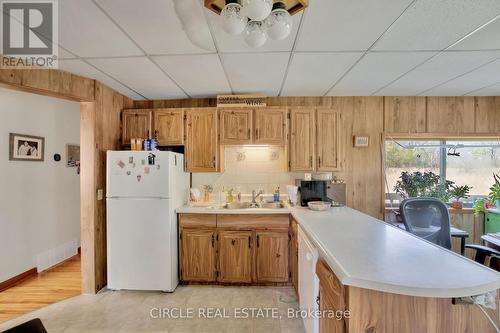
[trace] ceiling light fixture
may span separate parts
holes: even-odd
[[[290,34],[293,25],[291,16],[307,7],[309,0],[204,0],[205,7],[213,11],[221,16],[222,26],[223,30],[229,34],[234,35],[238,35],[244,32],[244,40],[250,47],[257,48],[263,46],[266,42],[268,38],[275,40],[282,40],[287,38]]]

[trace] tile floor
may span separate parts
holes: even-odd
[[[0,325],[1,331],[33,318],[40,317],[49,333],[92,332],[117,332],[121,333],[154,332],[242,332],[284,332],[289,333],[304,332],[302,320],[288,317],[288,309],[297,309],[298,305],[294,289],[287,287],[229,287],[207,286],[179,286],[174,293],[127,291],[104,291],[96,295],[80,295],[49,306],[4,323]],[[189,315],[188,311],[193,311],[190,319],[181,318],[177,319],[167,318],[155,319],[151,317],[151,308],[154,316],[158,316],[160,309],[169,309],[174,316],[181,310],[183,315]],[[266,317],[261,317],[262,312],[254,312],[256,318],[244,318],[246,307],[249,315],[252,308],[260,308],[272,315]],[[213,311],[219,310],[211,319],[200,317],[200,310],[208,315],[209,308]],[[229,318],[217,317],[224,312]]]

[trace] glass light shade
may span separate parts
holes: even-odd
[[[247,19],[242,13],[242,6],[237,3],[228,3],[223,9],[220,14],[222,21],[222,27],[225,32],[232,35],[238,35],[242,33],[245,29],[247,23]]]
[[[265,21],[266,26],[268,35],[271,39],[276,40],[282,40],[288,37],[291,31],[292,27],[292,19],[287,11],[283,9],[274,9],[269,16]]]
[[[245,15],[252,20],[257,21],[262,21],[270,15],[273,5],[273,0],[242,0],[241,3],[242,3],[244,15]]]
[[[267,40],[267,36],[263,22],[257,21],[250,21],[247,25],[245,32],[245,41],[250,47],[257,48],[263,46]]]

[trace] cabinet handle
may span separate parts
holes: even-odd
[[[251,236],[249,236],[248,239],[248,245],[250,249],[251,247]]]
[[[214,247],[215,243],[215,238],[213,233],[211,239],[212,243],[212,247]]]
[[[213,157],[212,165],[215,169],[216,163],[216,158],[214,155]]]
[[[318,156],[318,168],[322,167],[321,166],[321,158],[322,157]]]
[[[258,249],[260,245],[260,237],[261,236],[257,235],[257,245]]]
[[[231,241],[232,246],[236,245],[235,244],[235,240],[234,239],[232,240]]]
[[[312,168],[313,164],[313,158],[314,157],[310,156],[310,168]]]
[[[320,303],[320,296],[319,294],[316,298],[316,303],[319,307]]]
[[[248,132],[248,137],[250,140],[251,135],[251,131],[249,127]]]

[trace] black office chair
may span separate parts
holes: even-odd
[[[29,321],[12,328],[5,331],[2,333],[47,333],[40,319],[36,318]]]
[[[489,267],[498,271],[500,270],[500,252],[495,249],[486,246],[475,244],[466,244],[465,247],[476,250],[476,253],[474,257],[474,261],[484,265],[488,256],[490,257]]]
[[[448,208],[441,200],[434,198],[421,197],[406,199],[400,203],[400,213],[404,224],[407,231],[431,242],[447,249],[451,249],[450,218]]]

